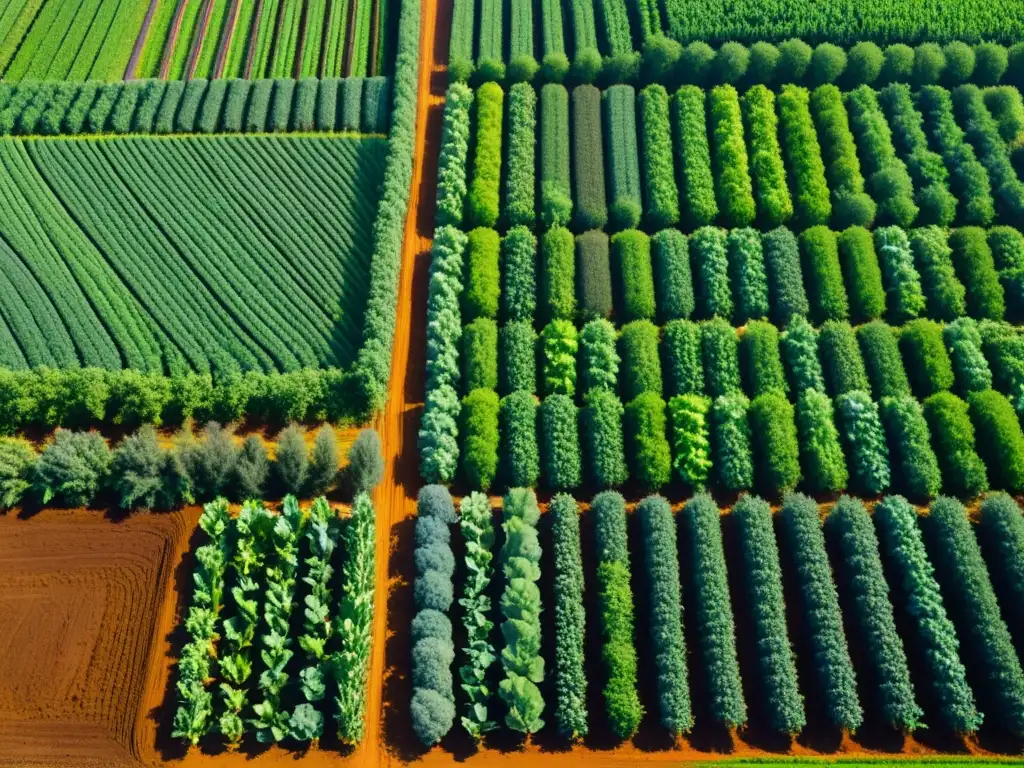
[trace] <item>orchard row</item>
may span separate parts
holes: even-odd
[[[411,713],[416,734],[428,746],[444,738],[458,721],[473,739],[501,726],[527,735],[549,727],[571,742],[606,728],[623,741],[635,735],[647,713],[674,737],[688,732],[703,719],[732,729],[757,722],[776,732],[797,736],[811,721],[855,733],[868,720],[907,732],[926,726],[957,735],[974,733],[984,720],[1009,734],[1024,735],[1024,675],[1012,641],[1024,630],[1015,607],[1023,597],[1024,516],[1010,497],[998,494],[984,500],[974,526],[960,502],[940,497],[924,518],[901,496],[887,496],[869,513],[862,502],[843,496],[821,519],[818,505],[806,495],[788,495],[777,514],[761,498],[744,495],[724,517],[709,495],[695,496],[677,514],[662,496],[647,496],[629,516],[623,498],[615,492],[599,493],[582,515],[571,495],[554,496],[543,516],[532,491],[513,488],[503,499],[499,528],[487,498],[476,492],[463,498],[458,512],[444,487],[428,486],[420,491],[416,527]],[[465,646],[455,649],[452,624],[462,621]],[[600,712],[587,705],[596,686],[604,703]],[[600,645],[587,640],[592,622],[599,626]],[[697,678],[706,686],[706,696],[691,696]],[[465,552],[465,565],[457,568],[453,549]]]

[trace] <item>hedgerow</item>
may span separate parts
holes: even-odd
[[[556,227],[545,232],[541,238],[540,295],[540,317],[545,320],[571,320],[575,318],[576,310],[575,283],[575,244],[571,232],[563,227]]]
[[[729,84],[737,83],[744,77],[749,66],[750,53],[748,48],[742,44],[734,41],[730,41],[722,44],[715,56],[711,66],[714,77],[718,82]]]
[[[462,309],[466,320],[470,321],[478,317],[497,318],[500,291],[499,272],[500,250],[500,239],[496,230],[480,227],[469,232],[466,250],[465,287],[462,293]]]
[[[607,166],[610,224],[614,230],[629,229],[639,225],[642,213],[641,182],[636,125],[635,92],[631,85],[615,85],[604,91],[602,97],[606,147],[605,156]]]
[[[630,580],[625,504],[623,497],[616,492],[606,491],[595,496],[591,504],[591,511],[595,518],[598,567],[597,577],[602,643],[601,653],[606,674],[604,692],[605,708],[611,730],[619,739],[629,738],[636,733],[644,712],[637,691],[637,657],[634,641],[634,603]]]
[[[361,115],[362,94],[365,81],[363,77],[348,77],[343,80],[339,88],[340,113],[339,118],[339,127],[343,130],[352,131],[359,130]],[[273,120],[273,114],[278,108],[278,89],[275,84],[274,101],[274,106],[271,113]]]
[[[425,401],[424,413],[420,423],[420,430],[418,436],[418,446],[421,458],[420,475],[429,482],[449,482],[454,478],[459,460],[459,419],[461,411],[461,404],[456,391],[452,385],[446,384],[427,391]]]
[[[505,194],[503,211],[505,222],[512,227],[520,225],[532,227],[536,218],[535,203],[535,159],[537,98],[535,90],[528,83],[518,82],[509,88],[507,112],[508,142],[506,153]]]
[[[624,432],[631,477],[646,489],[655,490],[669,483],[671,472],[671,453],[666,434],[665,402],[654,392],[647,391],[639,395],[625,405],[624,422]]]
[[[989,471],[989,477],[993,487],[1013,492],[1020,492],[1024,487],[1024,434],[1013,407],[1004,395],[993,390],[967,394],[971,420],[976,430],[978,451]]]
[[[700,326],[696,323],[686,320],[671,320],[662,329],[661,347],[662,355],[662,366],[669,396],[688,394],[704,394],[704,374],[701,353],[701,339]]]
[[[949,226],[955,217],[958,201],[949,189],[949,173],[941,157],[929,149],[927,137],[923,128],[923,117],[914,104],[909,86],[905,84],[891,84],[880,92],[879,101],[893,130],[893,141],[901,157],[908,168],[915,186],[916,201],[920,209],[920,223],[944,226]]]
[[[462,442],[460,459],[463,476],[472,488],[484,491],[489,489],[496,476],[498,467],[499,435],[499,403],[497,394],[493,390],[479,389],[469,393],[462,401],[460,431]]]
[[[463,209],[467,191],[467,165],[469,153],[470,125],[470,111],[473,101],[473,91],[463,83],[455,82],[450,85],[445,95],[445,105],[442,128],[441,145],[438,162],[436,202],[436,222],[438,226],[445,225],[459,226],[463,219]]]
[[[738,348],[738,340],[735,329],[726,321],[719,317],[701,324],[701,347],[703,366],[705,373],[705,392],[714,399],[722,395],[741,393],[741,387]]]
[[[1024,337],[1019,334],[1015,327],[1003,322],[981,321],[978,326],[983,345],[983,352],[990,365],[996,389],[1006,394],[1017,407],[1021,404],[1024,391]]]
[[[780,336],[780,349],[792,391],[798,394],[809,388],[816,389],[820,392],[825,392],[824,376],[818,350],[818,333],[805,318],[799,316],[794,318],[786,329]]]
[[[1003,287],[999,280],[991,250],[988,245],[984,229],[976,227],[965,227],[951,231],[948,242],[952,253],[952,260],[958,276],[966,289],[966,299],[967,311],[970,316],[980,319],[984,318],[996,320],[1003,318],[1006,309]]]
[[[601,93],[595,86],[586,84],[575,87],[572,94],[572,145],[574,220],[575,226],[580,229],[603,229],[609,220],[606,199],[604,146],[602,132]]]
[[[700,489],[706,487],[712,467],[709,437],[708,414],[711,404],[710,399],[699,395],[677,395],[668,400],[668,409],[670,420],[670,442],[673,456],[672,463],[677,475],[691,488]]]
[[[912,498],[928,498],[937,495],[942,485],[942,477],[937,458],[931,446],[929,429],[920,402],[908,395],[896,397],[889,397],[881,399],[881,413],[892,452],[892,462],[895,467],[896,486]]]
[[[732,317],[734,308],[729,279],[729,263],[727,253],[727,236],[723,230],[712,227],[704,227],[696,231],[690,236],[691,256],[696,274],[694,278],[697,310],[704,317],[716,316],[728,320]]]
[[[498,335],[496,322],[488,318],[479,318],[463,327],[461,342],[462,348],[461,356],[463,371],[462,384],[464,393],[480,388],[497,389],[498,383],[498,356],[497,343]]]
[[[696,308],[687,237],[675,229],[664,229],[651,237],[651,251],[658,320],[663,322],[689,318]]]
[[[985,105],[996,122],[1000,135],[1013,148],[1018,144],[1024,127],[1024,104],[1019,90],[1009,85],[984,89],[982,93]]]
[[[843,626],[843,621],[818,512],[817,502],[802,494],[791,494],[784,499],[780,514],[781,526],[793,562],[799,588],[799,599],[809,640],[812,662],[828,719],[835,725],[849,731],[857,731],[863,721],[863,711],[859,700],[854,670]]]
[[[916,520],[916,511],[902,496],[888,496],[875,506],[874,519],[880,532],[881,548],[895,577],[892,582],[899,606],[905,606],[914,626],[914,646],[929,671],[930,694],[935,698],[937,713],[943,722],[956,733],[971,733],[977,730],[981,722],[959,653],[959,644],[954,626],[948,617]]]
[[[639,517],[644,544],[644,561],[649,611],[649,624],[657,678],[659,723],[674,736],[687,732],[693,727],[693,716],[687,679],[686,652],[681,611],[681,595],[677,541],[675,523],[669,503],[662,496],[649,496],[638,504],[636,512]]]
[[[951,616],[965,645],[969,661],[974,666],[981,700],[989,703],[995,718],[1014,734],[1024,733],[1024,675],[1005,622],[1002,618],[986,565],[965,508],[955,499],[940,496],[932,505],[926,521],[939,581]]]
[[[510,487],[535,487],[539,476],[539,451],[537,439],[537,400],[530,392],[517,391],[502,398],[499,404],[499,423],[501,443],[502,476]]]
[[[952,102],[949,92],[937,86],[926,86],[918,91],[916,104],[924,116],[926,126],[935,147],[941,155],[950,175],[950,187],[960,204],[959,220],[964,224],[983,226],[991,223],[995,215],[995,206],[989,182],[989,174],[984,165],[979,162],[963,131],[958,124],[954,115]]]
[[[910,394],[910,383],[903,363],[896,331],[882,321],[877,320],[858,327],[856,332],[865,368],[875,400],[887,397],[897,397]]]
[[[847,320],[849,316],[849,305],[840,262],[836,234],[826,226],[820,225],[805,230],[800,236],[800,243],[803,259],[803,269],[808,278],[807,283],[812,318],[819,324],[827,320]]]
[[[946,231],[931,225],[910,231],[910,244],[916,263],[921,275],[928,313],[935,320],[952,320],[966,314],[966,289],[957,277],[953,266],[951,249],[948,244]]]
[[[850,606],[851,630],[864,645],[866,660],[870,667],[870,687],[877,693],[882,715],[891,726],[912,731],[922,726],[923,712],[916,702],[903,643],[896,629],[893,606],[882,566],[877,535],[863,503],[847,496],[841,496],[824,521],[826,533],[835,543],[840,554],[837,560],[837,581]]]
[[[500,392],[507,394],[518,391],[523,391],[532,394],[537,392],[536,364],[537,334],[528,322],[511,322],[503,326],[499,332],[500,357],[499,361]]]
[[[536,301],[537,239],[525,225],[511,228],[501,241],[501,263],[500,268],[502,283],[500,296],[501,302],[501,316],[507,322],[532,321],[535,315]]]
[[[886,300],[881,271],[871,235],[867,230],[861,227],[850,227],[838,236],[838,244],[841,264],[847,283],[852,320],[863,322],[879,318],[886,312]]]
[[[579,344],[579,352],[580,378],[582,382],[582,391],[586,393],[596,389],[605,389],[615,393],[618,388],[618,378],[620,359],[616,344],[617,334],[613,325],[607,320],[602,318],[588,322],[581,331],[578,338]]]
[[[611,82],[628,82],[637,78],[640,62],[639,53],[634,51],[631,36],[628,10],[624,0],[613,0],[602,5],[600,17],[602,21],[603,31],[602,50],[605,54],[603,62],[602,73]]]
[[[557,490],[575,488],[581,483],[581,463],[577,417],[577,407],[568,395],[551,395],[542,401],[540,409],[541,463],[542,478],[546,487]]]
[[[673,98],[676,155],[680,171],[679,175],[683,224],[690,229],[711,224],[718,214],[712,171],[705,110],[705,92],[696,86],[688,85],[680,88]]]
[[[724,222],[730,227],[742,227],[751,225],[757,215],[749,169],[738,93],[732,85],[720,85],[711,90],[709,96],[709,122],[713,145],[717,201]]]
[[[555,682],[556,698],[554,714],[560,733],[573,740],[588,734],[587,685],[584,668],[585,618],[584,603],[584,579],[581,549],[579,513],[575,499],[566,494],[559,494],[552,499],[549,506],[554,554],[555,640]]]
[[[545,227],[556,227],[567,226],[572,219],[573,202],[570,180],[569,125],[569,96],[564,86],[557,84],[546,84],[541,91],[541,133],[540,137],[541,151],[540,176],[541,219]]]
[[[767,492],[783,492],[793,489],[801,479],[798,442],[793,407],[781,392],[772,391],[755,398],[751,403],[748,413],[755,451],[757,484]]]
[[[748,490],[753,487],[754,473],[750,428],[747,416],[749,402],[743,394],[722,395],[713,402],[710,413],[710,439],[712,451],[712,463],[718,481],[724,489],[730,492]]]
[[[620,315],[624,321],[644,319],[653,320],[656,313],[656,305],[651,258],[650,240],[648,236],[639,230],[625,230],[612,235],[611,240],[612,259],[615,265],[619,280],[622,304]]]
[[[795,316],[808,314],[810,310],[801,272],[798,242],[792,231],[784,227],[779,227],[762,235],[762,245],[765,265],[768,279],[771,308],[771,318],[777,325],[785,325]]]
[[[1009,226],[995,226],[988,230],[988,243],[991,248],[996,269],[1001,272],[1024,268],[1024,235],[1018,230]]]
[[[887,297],[886,302],[889,315],[895,323],[904,322],[920,316],[925,310],[926,304],[919,273],[914,265],[914,258],[907,235],[902,229],[893,226],[876,229],[874,233],[875,243]]]
[[[446,615],[452,605],[454,588],[452,582],[455,564],[450,543],[448,524],[455,520],[455,508],[446,488],[434,485],[421,489],[417,506],[415,563],[417,574],[414,584],[414,593],[417,611],[412,626],[417,635],[412,653],[413,703],[411,710],[414,731],[424,744],[436,744],[451,728],[455,715],[452,677],[449,667],[454,658],[451,624]],[[433,627],[429,633],[423,630],[428,623]]]
[[[504,94],[498,83],[486,82],[476,92],[476,129],[472,179],[469,186],[467,198],[467,216],[469,224],[482,227],[493,227],[497,224],[499,212],[499,190],[501,177],[503,108]]]
[[[242,130],[252,82],[248,80],[232,79],[228,84],[221,124],[223,130],[229,132],[238,132]],[[317,115],[317,130],[333,130],[336,124],[337,114],[336,104],[338,85],[341,80],[326,78],[321,80],[318,92]],[[165,84],[155,88],[153,84],[164,82],[154,80],[148,85],[147,94],[135,116],[135,130],[144,133],[151,132]]]
[[[610,317],[614,310],[614,306],[608,236],[602,231],[592,230],[576,236],[576,264],[578,307],[578,315],[582,321]]]
[[[542,371],[543,395],[567,395],[571,397],[575,395],[577,378],[576,367],[576,357],[578,349],[578,340],[576,328],[569,320],[553,320],[542,330],[540,337],[543,365]]]
[[[818,336],[818,348],[825,379],[831,394],[835,397],[854,390],[866,391],[870,388],[864,364],[858,345],[856,336],[851,326],[846,322],[828,321],[821,326]]]
[[[793,204],[786,181],[786,174],[778,138],[778,121],[776,116],[774,93],[763,85],[756,85],[745,93],[742,99],[744,122],[750,145],[750,163],[760,215],[766,226],[780,226],[793,216]]]
[[[644,195],[645,205],[644,218],[647,225],[654,230],[675,225],[679,220],[679,197],[676,185],[669,111],[669,96],[664,87],[654,83],[640,92],[638,108],[642,129]]]
[[[987,471],[976,450],[975,443],[975,429],[969,417],[968,404],[950,392],[940,392],[923,401],[923,410],[931,432],[933,446],[941,469],[943,481],[942,488],[947,492],[966,497],[974,497],[989,487]]]
[[[747,75],[748,79],[755,84],[769,84],[775,80],[776,70],[780,57],[779,49],[773,44],[763,41],[757,41],[750,46],[750,58]]]
[[[773,390],[788,393],[788,388],[779,349],[779,336],[776,326],[764,321],[751,321],[746,327],[740,339],[740,352],[745,380],[745,388],[750,397],[755,397]]]
[[[814,493],[824,493],[840,491],[846,487],[849,475],[835,422],[832,400],[820,390],[806,389],[800,393],[796,405],[796,421],[802,459],[803,473],[808,490]]]
[[[630,323],[622,328],[619,338],[619,347],[622,364],[621,376],[622,388],[627,400],[645,392],[653,392],[660,396],[663,391],[662,375],[658,345],[659,330],[654,324],[646,320],[638,320]]]
[[[466,696],[464,713],[461,724],[476,741],[488,732],[497,726],[489,717],[488,704],[492,692],[486,683],[491,665],[498,659],[490,639],[494,624],[488,617],[491,607],[490,587],[493,574],[493,549],[495,537],[490,506],[486,497],[479,493],[471,493],[463,498],[460,505],[459,525],[465,545],[466,577],[463,581],[462,592],[459,603],[463,610],[463,621],[466,631],[467,647],[463,649],[467,661],[459,667],[461,687]]]
[[[810,111],[810,97],[807,90],[790,84],[783,86],[778,98],[780,132],[786,164],[790,171],[795,194],[794,208],[797,219],[804,227],[828,223],[833,212],[821,152]]]
[[[900,330],[900,346],[906,365],[912,387],[916,396],[923,399],[936,392],[952,388],[954,381],[952,365],[944,344],[942,327],[934,321],[919,318],[907,324]]]
[[[295,91],[290,120],[290,129],[300,131],[312,131],[314,126],[317,94],[319,84],[316,78],[306,77],[298,81]],[[218,125],[220,112],[226,89],[226,82],[222,80],[212,80],[209,85],[202,106],[197,124],[201,132],[213,132]],[[356,124],[355,130],[361,129],[361,109],[360,119]]]
[[[743,581],[753,619],[753,630],[756,640],[758,669],[764,693],[764,708],[772,729],[781,733],[798,734],[806,723],[803,702],[798,686],[795,656],[788,636],[779,553],[773,529],[771,511],[767,502],[756,496],[743,496],[733,508],[732,518],[736,525],[743,568]]]
[[[505,719],[506,726],[515,731],[531,734],[543,727],[544,700],[537,685],[545,680],[545,666],[541,651],[541,597],[537,582],[540,576],[540,563],[542,552],[536,527],[541,516],[533,490],[517,488],[509,491],[503,501],[503,530],[506,536],[500,554],[505,583],[500,603],[502,616],[501,634],[506,644],[500,654],[505,676],[499,684],[498,692],[508,709]]]
[[[853,485],[864,495],[876,495],[887,489],[891,482],[890,456],[877,404],[873,402],[867,392],[860,390],[853,390],[837,396],[836,400],[838,429],[844,445]]]
[[[273,132],[283,132],[288,130],[296,86],[295,80],[274,80],[273,97],[267,120],[266,130]],[[342,84],[341,126],[350,130],[353,125],[357,130],[359,124],[362,84],[362,78],[349,77]],[[197,112],[192,105],[198,105],[206,85],[205,81],[189,80],[187,84],[176,117],[176,123],[187,131],[192,130]]]
[[[593,389],[586,394],[582,414],[582,426],[585,462],[588,479],[597,487],[614,488],[623,485],[628,478],[628,473],[625,454],[622,422],[624,411],[621,401],[610,389]]]
[[[980,391],[991,388],[993,379],[991,370],[982,350],[982,340],[976,321],[971,318],[960,318],[942,328],[943,341],[949,354],[955,375],[956,389],[961,394],[973,391]]]
[[[767,317],[769,311],[768,288],[760,234],[752,228],[731,229],[727,237],[727,246],[730,280],[734,289],[736,306],[735,319],[737,323],[744,324],[749,320]]]
[[[728,583],[719,509],[710,495],[702,494],[693,497],[685,506],[682,515],[686,529],[686,537],[684,562],[689,563],[697,601],[696,608],[693,612],[699,643],[700,662],[707,671],[710,714],[714,720],[728,727],[736,727],[745,723],[747,718],[736,647],[735,627]]]
[[[962,85],[953,90],[952,97],[954,107],[961,120],[968,138],[977,150],[980,160],[988,172],[998,210],[1009,220],[1020,221],[1024,216],[1024,183],[1020,179],[1011,161],[1008,145],[1000,135],[998,126],[985,105],[981,90],[976,85]]]

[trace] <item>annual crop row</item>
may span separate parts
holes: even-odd
[[[0,84],[0,135],[65,135],[110,133],[117,134],[190,134],[336,131],[387,134],[391,92],[387,77],[346,79],[216,80],[195,79],[185,83],[153,80],[110,83],[88,82]]]
[[[278,743],[286,739],[315,743],[324,733],[326,714],[335,718],[338,736],[344,743],[357,744],[362,738],[374,589],[374,510],[367,494],[357,495],[349,517],[341,519],[322,497],[304,515],[294,497],[287,497],[278,515],[258,501],[247,502],[234,517],[223,499],[207,504],[199,524],[210,540],[196,550],[193,598],[184,625],[189,637],[178,660],[177,700],[173,736],[195,745],[207,735],[218,735],[234,746],[249,732],[261,743]],[[296,603],[305,604],[301,635],[294,637]],[[265,670],[258,677],[252,673],[257,663]],[[336,567],[341,577],[337,584],[330,574]]]
[[[492,509],[481,493],[465,498],[456,530],[453,504],[443,487],[429,486],[421,491],[417,535],[417,567],[447,568],[451,556],[418,554],[446,547],[452,530],[462,531],[471,566],[465,575],[463,608],[468,645],[456,651],[428,638],[451,632],[451,622],[439,610],[425,609],[413,620],[414,714],[418,735],[427,744],[437,743],[455,727],[448,702],[424,696],[422,668],[432,669],[432,679],[450,687],[452,665],[457,663],[475,714],[461,724],[476,740],[482,735],[477,718],[505,704],[505,727],[528,735],[547,726],[569,742],[585,738],[597,713],[587,710],[588,689],[597,688],[608,728],[619,740],[634,737],[647,713],[672,736],[684,734],[706,719],[733,728],[753,722],[794,738],[807,726],[806,698],[817,700],[825,723],[855,733],[869,716],[906,732],[928,727],[955,734],[976,733],[983,712],[1004,733],[1021,734],[1024,709],[1024,674],[1012,646],[1013,600],[1018,597],[1024,524],[1020,509],[1007,495],[993,494],[983,500],[975,527],[960,502],[942,496],[924,517],[901,496],[884,497],[870,514],[862,502],[844,495],[822,514],[811,497],[789,493],[776,514],[764,499],[745,495],[724,515],[709,495],[696,495],[675,512],[662,496],[649,496],[630,509],[616,491],[598,493],[585,512],[567,493],[554,496],[542,515],[532,491],[512,488],[502,501],[506,541],[499,551],[491,531]],[[482,594],[490,575],[473,564],[498,561],[507,577],[499,613]],[[512,607],[521,618],[502,632],[498,649],[487,646],[480,629],[509,616]],[[475,684],[498,656],[508,675],[497,692]],[[539,718],[545,703],[531,681],[553,676],[553,713],[547,725]],[[554,610],[553,637],[543,642],[533,618],[540,609]],[[698,678],[707,689],[706,700],[690,703],[690,683]],[[542,605],[536,581],[552,583],[553,606]],[[908,655],[912,650],[921,656],[912,679]],[[760,691],[748,711],[744,688]],[[420,577],[416,586],[417,602],[429,594]],[[585,609],[588,587],[596,592],[592,608]],[[790,634],[791,618],[798,617],[801,633]],[[445,576],[443,594],[448,604],[453,593]],[[860,653],[850,654],[850,637],[857,637]],[[738,621],[748,628],[749,635],[737,637]]]
[[[801,230],[824,224],[841,230],[851,226],[988,226],[997,221],[1019,227],[1024,211],[1024,187],[1011,160],[1013,143],[1024,130],[1024,106],[1012,107],[1020,92],[1009,86],[986,90],[961,85],[952,92],[934,84],[915,91],[905,84],[891,84],[878,92],[865,84],[846,92],[829,83],[810,89],[787,83],[776,93],[760,83],[741,93],[729,84],[703,91],[689,84],[672,93],[656,83],[638,91],[631,85],[614,85],[601,92],[588,83],[568,91],[562,84],[544,84],[538,94],[529,83],[515,83],[506,95],[495,82],[480,88],[474,120],[478,138],[486,135],[466,173],[471,186],[481,172],[492,197],[485,218],[467,216],[467,225],[549,227],[566,225],[578,232],[596,228],[614,231],[641,226],[649,232],[679,223],[686,232],[711,224],[762,229],[785,225]],[[540,164],[524,153],[539,144]],[[525,205],[536,193],[540,206]]]

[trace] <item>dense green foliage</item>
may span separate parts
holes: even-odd
[[[566,494],[554,496],[549,506],[553,542],[555,574],[554,580],[555,650],[554,670],[555,674],[556,698],[554,715],[560,732],[573,741],[588,734],[588,715],[586,703],[587,685],[584,668],[585,615],[584,608],[584,577],[581,551],[579,514],[575,500]]]

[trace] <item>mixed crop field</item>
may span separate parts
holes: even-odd
[[[0,513],[0,626],[14,627],[0,645],[0,761],[53,765],[423,764],[641,764],[652,762],[1018,763],[1024,751],[1024,189],[1024,4],[1019,0],[833,0],[10,0],[0,7]]]

